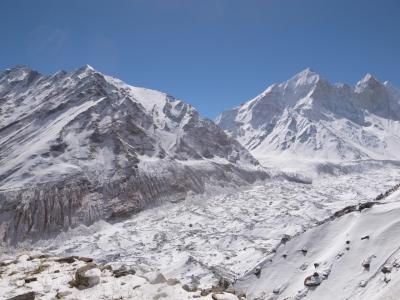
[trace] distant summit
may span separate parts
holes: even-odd
[[[224,112],[215,121],[232,136],[236,138],[257,157],[272,155],[286,155],[290,156],[336,160],[379,159],[400,159],[400,94],[396,88],[386,83],[381,83],[369,73],[353,87],[343,84],[331,84],[315,72],[308,68],[282,83],[273,85],[257,97],[240,106],[228,111]]]

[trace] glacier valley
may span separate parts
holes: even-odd
[[[70,72],[61,71],[53,75],[43,75],[22,65],[0,72],[0,299],[228,299],[276,300],[282,299],[396,299],[399,292],[400,271],[400,91],[388,82],[382,83],[368,74],[355,86],[331,84],[309,68],[283,83],[270,86],[261,95],[220,115],[215,122],[202,117],[192,106],[161,92],[131,86],[86,66]]]

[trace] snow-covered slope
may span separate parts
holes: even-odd
[[[345,299],[377,299],[381,300],[398,299],[400,276],[400,224],[399,220],[400,208],[400,192],[398,191],[381,202],[377,203],[373,206],[351,212],[332,221],[327,222],[308,231],[296,237],[280,247],[272,258],[266,261],[258,270],[257,275],[251,274],[237,282],[236,286],[245,290],[250,299],[332,299],[336,300]]]
[[[273,155],[330,160],[385,159],[400,160],[400,95],[399,90],[387,82],[381,83],[372,76],[368,74],[353,87],[345,84],[331,84],[308,68],[284,83],[272,85],[260,95],[246,103],[229,111],[222,113],[217,119],[217,123],[239,141],[258,158],[267,157]]]
[[[254,269],[262,263],[274,256],[276,250],[281,244],[282,237],[291,237],[301,234],[346,207],[370,201],[397,184],[400,173],[399,167],[376,161],[373,166],[339,176],[321,175],[310,184],[286,181],[276,178],[234,190],[227,188],[226,193],[217,195],[211,192],[190,197],[179,203],[170,203],[163,206],[145,210],[118,223],[97,222],[89,227],[81,226],[48,240],[41,240],[34,243],[18,243],[19,249],[8,248],[0,249],[0,253],[7,253],[13,255],[20,250],[37,251],[54,255],[67,255],[90,256],[102,262],[111,264],[117,268],[123,265],[131,266],[140,274],[157,271],[169,278],[175,278],[191,287],[206,289],[217,284],[221,276],[232,283],[248,274],[252,274]]]
[[[100,218],[113,219],[134,213],[141,209],[167,200],[184,198],[188,191],[199,193],[203,192],[207,183],[241,185],[266,176],[259,168],[257,160],[236,141],[228,136],[211,121],[201,117],[193,107],[164,93],[152,90],[130,86],[116,79],[102,74],[88,65],[69,73],[62,71],[48,77],[21,65],[0,73],[0,236],[10,240],[20,239],[49,231],[63,229],[82,223],[88,224]]]

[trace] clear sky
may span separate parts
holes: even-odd
[[[400,0],[196,0],[35,0],[0,0],[0,70],[18,64],[24,64],[43,73],[53,73],[60,69],[71,70],[87,63],[102,72],[119,78],[132,85],[158,89],[194,105],[204,115],[213,118],[220,112],[248,100],[263,91],[268,85],[285,80],[308,66],[329,80],[354,84],[368,71],[382,80],[389,80],[400,87]]]

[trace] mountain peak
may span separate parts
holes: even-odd
[[[303,70],[295,75],[294,77],[304,77],[302,78],[306,77],[319,76],[319,74],[314,71],[314,70],[310,68],[307,68]]]
[[[316,83],[321,79],[319,74],[314,71],[310,68],[307,68],[295,75],[290,79],[286,83],[293,84],[295,88],[296,87],[300,86],[311,85]]]
[[[19,73],[29,73],[34,71],[27,66],[22,64],[19,64],[4,70],[5,72],[10,74],[11,72],[12,74]]]
[[[381,84],[372,74],[368,73],[356,84],[356,91],[360,91],[365,89],[368,88],[374,88],[380,86]]]
[[[305,75],[312,74],[316,74],[316,73],[312,68],[308,67],[307,68],[300,72],[299,74],[307,74]]]
[[[367,73],[358,83],[359,84],[367,84],[376,83],[380,83],[371,73]]]
[[[87,64],[84,65],[78,69],[84,70],[95,71],[95,70],[91,65]]]
[[[24,65],[16,65],[11,68],[4,70],[4,72],[0,72],[1,75],[3,75],[7,76],[9,82],[13,82],[20,81],[24,80],[28,75],[34,73],[32,72],[36,72]]]
[[[86,76],[91,74],[97,72],[93,67],[87,64],[84,65],[76,70],[74,73],[78,75],[81,75]]]

